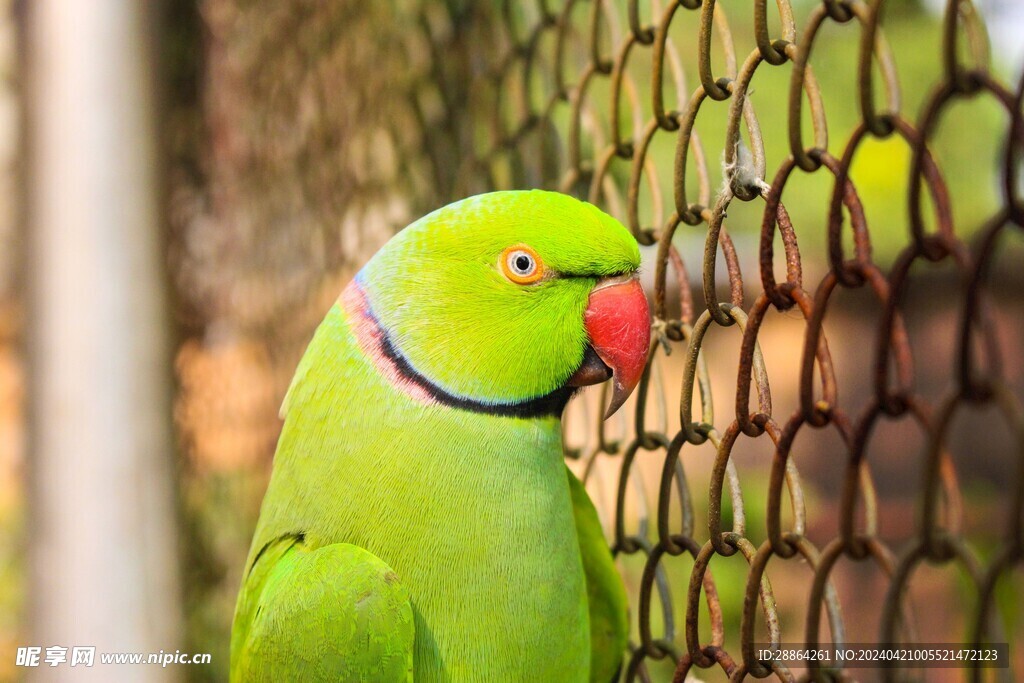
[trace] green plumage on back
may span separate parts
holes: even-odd
[[[328,314],[311,341],[283,406],[284,424],[238,602],[232,636],[232,680],[459,681],[609,681],[619,667],[627,633],[625,594],[587,494],[561,461],[560,413],[575,387],[608,370],[593,354],[584,318],[591,310],[591,294],[611,277],[628,278],[640,264],[636,243],[621,225],[593,207],[559,194],[533,191],[485,194],[441,209],[406,228],[367,264]]]
[[[603,683],[611,681],[618,670],[626,647],[629,628],[626,593],[609,551],[596,510],[583,485],[572,472],[567,470],[570,491],[587,588],[590,623],[591,651],[591,681]]]

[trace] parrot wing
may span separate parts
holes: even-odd
[[[604,536],[597,512],[582,483],[567,467],[567,474],[586,582],[589,608],[591,639],[591,681],[595,683],[606,683],[616,679],[627,644],[629,628],[627,599],[624,584],[614,564],[613,558]]]
[[[248,573],[236,613],[232,644],[232,681],[371,681],[390,682],[412,680],[414,630],[413,615],[408,593],[390,567],[375,555],[352,544],[336,543],[311,550],[300,535],[288,535],[271,542],[258,554]]]

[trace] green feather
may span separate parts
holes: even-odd
[[[233,627],[232,675],[235,680],[259,680],[250,672],[273,672],[278,680],[376,680],[375,652],[401,663],[405,637],[401,597],[407,593],[414,633],[411,651],[416,683],[436,681],[588,681],[591,675],[610,678],[624,649],[625,597],[585,491],[565,475],[558,415],[523,418],[476,412],[423,398],[381,370],[381,360],[365,352],[365,322],[341,304],[334,306],[312,339],[283,405],[285,422],[247,566]],[[485,404],[527,401],[561,388],[581,361],[587,338],[582,319],[591,287],[602,276],[634,271],[640,262],[636,242],[620,224],[589,205],[556,193],[500,192],[464,200],[421,219],[399,234],[372,259],[356,278],[377,323],[409,365],[438,388],[454,396]],[[542,259],[552,276],[534,285],[516,285],[501,274],[499,261],[504,248],[527,243]],[[380,619],[353,620],[353,596],[374,585],[369,595],[387,609]],[[326,653],[317,669],[308,653]],[[340,630],[358,622],[358,634]]]
[[[621,577],[615,567],[611,553],[604,536],[596,510],[583,485],[566,467],[583,565],[586,577],[590,623],[591,651],[591,680],[595,683],[607,683],[615,678],[627,646],[629,627],[627,597]]]
[[[260,555],[246,583],[253,588],[245,594],[245,604],[239,605],[242,626],[233,634],[233,681],[342,680],[389,683],[412,680],[414,629],[409,595],[393,570],[370,553],[350,544],[331,544],[312,551],[292,536],[271,543]]]

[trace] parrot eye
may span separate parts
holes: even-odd
[[[525,245],[516,245],[505,250],[502,255],[501,264],[504,275],[512,281],[518,284],[528,284],[539,281],[544,275],[543,265],[540,258],[533,249]]]

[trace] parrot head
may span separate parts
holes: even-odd
[[[343,294],[342,304],[362,347],[391,381],[422,401],[439,402],[481,412],[519,416],[558,415],[577,388],[613,379],[613,395],[607,417],[620,407],[637,384],[644,369],[650,338],[649,307],[636,275],[640,260],[637,242],[619,222],[593,206],[562,194],[535,190],[486,193],[454,203],[421,218],[391,239],[364,267]]]

